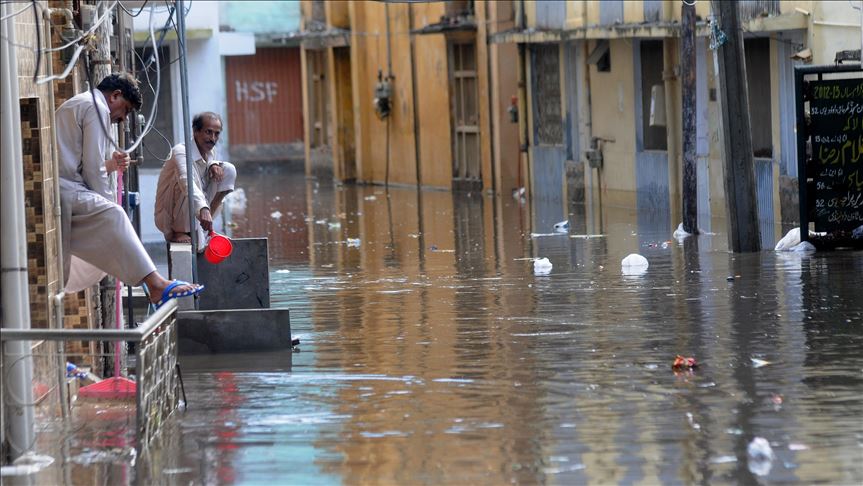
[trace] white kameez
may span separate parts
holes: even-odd
[[[154,213],[155,224],[168,240],[173,233],[190,233],[187,189],[186,152],[184,144],[178,144],[172,148],[172,156],[164,164],[158,180]],[[194,214],[198,216],[202,208],[209,208],[209,204],[219,192],[233,192],[236,178],[236,169],[232,163],[214,160],[214,151],[210,151],[205,159],[200,153],[197,144],[193,143],[191,153],[193,160],[193,194],[191,200]],[[223,176],[221,181],[216,181],[210,175],[209,168],[216,164],[222,164]],[[207,235],[198,223],[195,227],[198,233],[199,251],[203,251]]]
[[[126,283],[137,285],[156,268],[137,236],[123,209],[114,202],[115,198],[104,163],[111,158],[114,147],[107,133],[112,127],[107,102],[101,91],[96,90],[92,93],[81,93],[63,103],[56,111],[56,128],[59,164],[63,248],[66,291],[75,292],[95,284],[107,273]],[[93,102],[93,95],[99,108],[97,112]]]

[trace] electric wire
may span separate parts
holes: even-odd
[[[0,21],[4,21],[8,19],[16,16],[24,12],[29,8],[30,8],[30,5],[25,5],[25,6],[17,11],[7,15],[0,17]],[[6,3],[13,3],[11,2],[3,2]]]
[[[86,31],[74,39],[63,45],[54,48],[46,49],[45,52],[49,52],[60,51],[69,47],[77,43],[85,40],[89,40],[90,37],[108,17],[109,17],[113,10],[120,1],[115,0],[111,6],[106,9],[104,14]]]
[[[150,0],[145,0],[144,2],[139,9],[138,12],[133,14],[128,8],[123,5],[122,1],[118,1],[119,5],[123,11],[132,17],[138,17],[142,12],[147,5],[149,1]]]
[[[36,0],[31,0],[32,9],[34,14],[34,28],[36,35],[36,42],[37,48],[35,66],[34,64],[33,82],[37,81],[42,59],[42,50],[41,48],[42,42],[41,38],[42,24],[39,17],[39,11]]]
[[[141,134],[133,144],[127,148],[123,148],[119,147],[110,134],[108,128],[103,123],[101,116],[99,118],[99,124],[102,129],[105,136],[117,150],[128,154],[134,151],[141,143],[143,139],[150,131],[154,123],[154,116],[157,103],[154,101],[151,107],[150,116],[147,120],[147,124]],[[95,89],[88,60],[89,56],[84,60],[87,65],[85,69],[88,81],[91,88],[90,91],[94,107],[100,114],[95,95]],[[156,49],[155,38],[153,27],[153,11],[151,10],[149,21],[149,31],[154,53]],[[156,56],[157,79],[156,82],[156,91],[160,90],[160,65],[158,56]]]

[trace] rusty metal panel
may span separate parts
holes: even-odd
[[[541,2],[536,2],[535,6],[536,12],[536,27],[540,29],[560,29],[564,28],[565,18],[566,20],[565,2],[561,0],[548,0]]]
[[[645,0],[643,3],[643,13],[645,22],[658,22],[662,19],[663,0]]]
[[[226,57],[226,85],[228,108],[227,121],[230,144],[236,145],[284,144],[303,140],[301,71],[299,47],[286,48],[258,48],[255,55]]]
[[[780,14],[779,1],[777,0],[744,0],[739,2],[738,7],[741,20],[743,20],[765,16],[775,16]]]

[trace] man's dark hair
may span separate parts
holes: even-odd
[[[218,114],[213,112],[208,111],[196,114],[193,119],[193,128],[195,131],[199,131],[203,128],[204,118],[210,118],[218,120],[223,125],[222,117]]]
[[[116,90],[120,90],[124,98],[131,103],[135,110],[140,110],[142,103],[142,97],[138,85],[138,81],[130,74],[125,71],[120,73],[114,73],[107,76],[98,84],[97,89],[105,93],[111,93]]]

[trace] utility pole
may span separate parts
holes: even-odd
[[[696,134],[696,85],[695,4],[682,2],[681,43],[682,100],[682,140],[683,162],[682,213],[683,230],[692,234],[698,234],[697,211],[697,173]]]
[[[714,59],[717,67],[718,93],[721,115],[725,197],[729,226],[729,245],[734,252],[756,252],[761,250],[751,133],[747,82],[743,40],[737,0],[711,1],[720,32],[726,35],[723,43],[720,39],[714,51]]]

